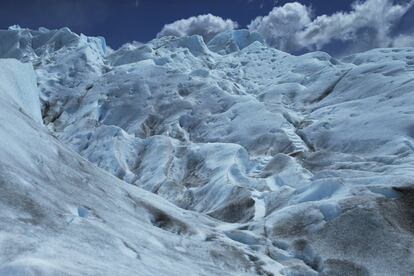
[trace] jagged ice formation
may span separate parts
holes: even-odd
[[[74,34],[68,29],[36,31],[14,27],[0,32],[0,192],[0,275],[392,275],[414,275],[414,243],[413,193],[414,159],[414,48],[378,49],[337,60],[322,52],[294,56],[266,46],[258,34],[242,30],[221,33],[205,44],[201,37],[162,37],[145,44],[128,44],[115,51],[108,51],[104,39]]]

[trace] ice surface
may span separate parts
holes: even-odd
[[[7,59],[0,59],[0,136],[1,140],[0,163],[2,198],[0,245],[0,274],[82,275],[153,275],[410,275],[414,273],[412,200],[414,136],[413,112],[414,86],[414,48],[378,49],[337,60],[324,53],[318,52],[295,56],[264,46],[256,35],[243,30],[219,34],[206,45],[200,37],[162,37],[146,44],[132,43],[108,53],[103,39],[74,34],[68,29],[35,31],[14,27],[0,33],[0,57],[18,59],[26,64]]]
[[[258,33],[252,33],[247,30],[235,30],[233,31],[228,31],[221,33],[217,35],[211,40],[209,42],[207,46],[211,50],[218,53],[223,54],[227,54],[238,51],[246,47],[255,42],[265,43],[263,39]]]
[[[18,61],[14,59],[0,59],[0,95],[1,101],[15,106],[16,108],[30,117],[38,123],[42,124],[42,119],[40,111],[39,90],[36,84],[36,76],[31,64],[22,64]]]

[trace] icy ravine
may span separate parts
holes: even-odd
[[[242,31],[221,34],[206,46],[199,36],[180,38],[159,38],[145,45],[130,44],[108,54],[103,39],[79,36],[65,29],[55,31],[14,29],[0,32],[1,46],[0,57],[16,58],[33,64],[39,85],[43,121],[53,135],[64,145],[125,182],[115,180],[96,168],[85,173],[84,186],[100,175],[108,189],[131,189],[148,201],[121,224],[106,219],[103,227],[110,237],[126,235],[122,231],[133,231],[135,236],[126,236],[119,249],[122,253],[113,263],[119,267],[124,263],[148,268],[137,275],[177,274],[183,271],[195,274],[329,275],[408,275],[413,273],[411,194],[414,160],[413,131],[414,49],[378,49],[338,61],[323,53],[313,53],[297,57],[263,46],[258,35]],[[130,259],[117,260],[123,256],[136,256],[144,234],[162,228],[148,247],[147,256],[158,255],[157,246],[171,250],[163,260],[166,269],[144,261],[132,264]],[[33,264],[20,256],[30,256],[28,245],[20,255],[5,258],[0,265],[6,268],[21,269],[50,274],[42,256]],[[70,224],[87,221],[102,207],[90,209],[89,205],[69,203],[68,211],[76,216],[69,219]],[[123,207],[131,198],[111,195],[107,198],[99,196],[93,204],[101,206],[108,200]],[[85,262],[75,271],[70,263],[64,273],[75,275],[95,269]],[[149,212],[150,219],[138,231],[134,229],[137,221]],[[29,101],[30,116],[35,120],[39,109],[35,101]],[[67,165],[77,155],[71,152],[69,157],[57,157],[58,162]],[[108,216],[121,216],[125,209],[109,208]],[[24,93],[6,87],[6,98]],[[47,198],[67,202],[60,194],[49,194]],[[48,184],[54,186],[57,180],[52,170]],[[78,201],[98,191],[84,191]],[[161,214],[155,206],[156,201],[165,206]],[[146,193],[124,182],[138,186],[157,195]],[[191,255],[193,244],[200,245],[200,250]],[[107,267],[100,273],[111,276],[112,271]],[[124,269],[117,274],[132,275],[131,270]],[[69,188],[74,185],[62,179],[61,183]],[[94,262],[109,263],[89,255]],[[95,248],[106,244],[96,241]],[[125,225],[119,234],[117,225]],[[47,134],[39,125],[37,131]],[[181,242],[170,246],[170,240]],[[80,243],[82,235],[74,237]],[[26,168],[22,161],[17,167]],[[107,224],[114,225],[109,232]]]

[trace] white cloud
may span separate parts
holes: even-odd
[[[414,36],[410,35],[399,35],[393,40],[392,45],[394,47],[414,47]]]
[[[166,36],[177,36],[179,37],[193,35],[200,35],[207,41],[208,41],[217,34],[221,32],[234,29],[238,27],[238,23],[229,19],[224,19],[220,17],[209,14],[205,14],[207,15],[202,15],[191,17],[187,19],[182,19],[166,25],[163,28],[157,35],[157,37]]]
[[[295,2],[293,3],[288,3],[281,7],[276,7],[266,16],[262,17],[258,17],[249,24],[249,30],[256,31],[263,36],[268,44],[282,50],[287,50],[293,48],[297,48],[297,33],[303,30],[308,25],[311,23],[311,10],[300,3]]]
[[[310,50],[318,50],[332,42],[352,42],[353,49],[364,50],[360,48],[386,47],[393,45],[394,35],[392,32],[394,27],[413,4],[414,1],[410,1],[405,4],[395,4],[390,0],[367,0],[364,2],[359,1],[352,4],[351,12],[338,12],[331,15],[323,15],[313,18],[311,9],[297,2],[285,4],[284,6],[274,8],[267,16],[259,17],[252,21],[248,27],[250,30],[259,32],[265,39],[268,44],[288,52],[305,49]],[[399,39],[407,41],[410,39],[406,37]]]

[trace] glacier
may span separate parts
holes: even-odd
[[[413,211],[414,181],[414,48],[383,48],[336,59],[321,51],[295,56],[264,45],[260,35],[243,30],[229,31],[217,35],[206,44],[200,36],[157,38],[145,44],[129,43],[116,50],[109,50],[103,38],[75,34],[67,28],[30,30],[14,26],[0,32],[0,190],[0,275],[192,275],[414,275],[414,222]]]

